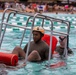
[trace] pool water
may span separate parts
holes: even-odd
[[[14,69],[8,69],[10,70],[6,69],[6,70],[8,73],[8,75],[76,75],[76,59],[75,61],[76,53],[76,38],[75,40],[76,36],[76,15],[74,14],[55,14],[45,13],[47,14],[42,13],[45,15],[53,17],[60,19],[66,20],[70,21],[71,25],[70,32],[69,37],[70,35],[69,40],[69,47],[74,51],[74,55],[70,56],[69,55],[66,61],[67,62],[67,66],[57,68],[53,69],[49,68],[45,66],[48,62],[48,61],[45,61],[41,63],[34,63],[28,62],[26,66],[24,68],[16,69],[18,70]],[[6,31],[4,39],[2,45],[2,49],[5,49],[8,51],[10,50],[11,52],[15,46],[18,46],[21,40],[23,29],[18,28],[16,27],[12,27],[8,26]],[[17,15],[13,17],[12,14],[9,21],[10,24],[16,24],[22,26],[24,26],[26,23],[27,17],[29,16]],[[55,26],[54,30],[57,31],[59,31],[66,32],[66,28],[65,24],[57,23],[59,22],[54,22],[54,28]],[[23,42],[21,47],[24,48],[25,45],[28,41],[30,31],[28,30],[27,29],[25,36],[23,40]],[[42,20],[40,19],[36,19],[35,24],[36,25],[40,25],[42,24]],[[50,28],[50,22],[46,20],[45,21],[44,26],[48,28]],[[57,62],[60,60],[57,58],[53,58],[55,59],[50,60],[51,63]],[[31,19],[28,24],[29,28],[31,25]],[[1,17],[2,17],[2,13],[0,13],[0,17]],[[6,22],[6,18],[5,16],[5,20]],[[0,18],[0,22],[1,22],[1,18]],[[45,32],[48,33],[50,32]],[[4,50],[0,50],[2,51]],[[7,14],[6,15],[7,17]]]
[[[47,75],[45,74],[50,75],[75,75],[76,73],[76,64],[75,57],[76,55],[68,57],[67,62],[67,66],[56,68],[52,69],[45,66],[47,63],[48,62],[38,63],[31,63],[27,62],[29,63],[24,67],[26,68],[22,68],[15,71],[14,69],[14,71],[12,70],[7,74],[10,75],[10,74],[14,75],[12,74],[17,75],[26,75],[24,74],[29,75]],[[52,62],[50,63],[58,61],[57,59],[54,59],[50,61]]]

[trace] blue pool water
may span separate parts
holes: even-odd
[[[6,68],[6,70],[8,73],[8,75],[76,75],[76,59],[75,61],[76,57],[75,59],[76,55],[76,38],[75,40],[76,36],[76,14],[55,14],[45,13],[47,14],[42,13],[45,15],[60,19],[67,20],[71,22],[70,34],[69,37],[70,35],[69,40],[69,47],[72,48],[73,52],[74,50],[74,55],[70,56],[69,55],[67,61],[66,59],[67,65],[68,66],[53,69],[49,68],[48,69],[45,65],[47,64],[47,61],[46,61],[42,63],[32,63],[28,62],[28,64],[24,67],[26,68],[21,68],[17,70],[15,68],[14,70],[12,69],[7,70]],[[21,40],[23,29],[18,28],[16,27],[12,27],[8,26],[7,29],[6,33],[5,34],[4,41],[3,39],[2,47],[3,49],[7,49],[7,51],[11,50],[9,51],[13,50],[14,47],[18,45],[19,45],[19,44]],[[10,24],[16,24],[22,26],[24,26],[26,24],[27,16],[19,15],[14,16],[13,18],[12,14],[9,21]],[[66,27],[63,23],[63,25],[60,23],[54,22],[55,27],[54,30],[57,31],[61,31],[66,32]],[[22,49],[28,41],[29,36],[29,32],[31,31],[27,30],[22,44]],[[35,24],[35,25],[39,25],[42,24],[42,20],[40,19],[36,19]],[[50,28],[50,22],[45,20],[45,27]],[[49,61],[51,62],[51,63],[59,61],[60,60],[55,58]],[[30,28],[31,24],[31,21],[29,21],[28,25]],[[0,23],[1,21],[2,13],[0,13]],[[5,16],[5,20],[6,22],[6,18]],[[48,33],[47,31],[46,33]],[[7,17],[7,14],[6,15]]]

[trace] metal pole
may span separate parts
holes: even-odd
[[[29,50],[31,40],[32,32],[34,25],[35,18],[38,14],[37,12],[34,16],[32,25],[30,35],[28,45],[25,58],[25,62],[27,65],[27,61]]]
[[[5,35],[7,25],[5,25],[3,34],[2,35],[0,39],[0,49],[1,47],[4,36],[4,33]],[[10,15],[15,12],[10,12],[8,15],[7,19],[6,20],[7,24],[8,23]],[[3,26],[3,21],[2,24]]]

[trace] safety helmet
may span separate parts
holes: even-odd
[[[37,31],[42,33],[43,35],[44,33],[45,32],[43,28],[39,26],[35,26],[37,27],[33,27],[33,31]]]

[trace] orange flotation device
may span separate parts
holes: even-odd
[[[18,62],[18,56],[16,54],[12,54],[0,52],[0,63],[1,63],[11,66],[16,66]]]
[[[53,55],[55,48],[56,50],[56,46],[58,41],[56,37],[54,36],[52,36],[52,53]],[[43,38],[42,36],[42,40],[44,40],[49,46],[50,44],[50,35],[46,34],[44,34]]]

